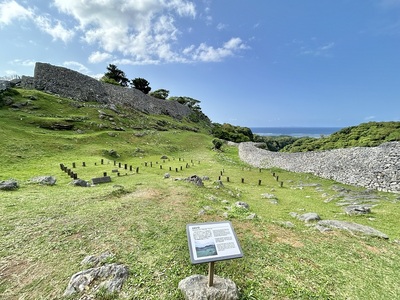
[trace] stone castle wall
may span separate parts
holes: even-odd
[[[309,173],[316,175],[320,177],[334,180],[343,183],[383,191],[400,193],[400,142],[389,142],[376,147],[360,147],[330,150],[328,151],[319,151],[295,153],[289,153],[273,152],[257,148],[255,143],[241,143],[239,146],[239,155],[242,160],[255,167],[264,168],[268,168],[275,167],[294,172]]]
[[[69,69],[45,63],[41,63],[37,62],[35,66],[34,77],[23,76],[21,84],[22,88],[32,88],[50,93],[84,102],[95,102],[107,104],[122,105],[129,106],[139,111],[150,114],[164,114],[175,118],[180,119],[190,114],[191,110],[186,106],[176,102],[159,99],[149,96],[134,88],[126,88],[101,82],[91,77]]]

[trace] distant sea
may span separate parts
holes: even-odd
[[[250,127],[253,133],[258,135],[265,136],[281,136],[281,135],[297,137],[314,137],[318,138],[322,136],[327,136],[338,131],[343,128],[339,127]]]

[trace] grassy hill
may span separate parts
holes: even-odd
[[[265,148],[271,151],[294,152],[299,152],[316,151],[337,149],[353,147],[375,147],[387,142],[400,141],[400,122],[369,122],[360,124],[357,126],[346,127],[328,136],[321,136],[320,138],[304,137],[299,138],[288,136],[280,136],[276,137],[266,136],[255,136],[254,141],[265,143]]]
[[[241,299],[395,299],[400,297],[400,270],[396,267],[400,262],[399,196],[395,194],[370,192],[367,197],[375,199],[371,215],[347,216],[340,205],[347,195],[366,196],[363,190],[305,174],[296,174],[277,169],[265,170],[254,169],[239,161],[236,147],[223,146],[222,152],[211,151],[213,139],[206,124],[175,120],[164,116],[154,116],[120,109],[119,113],[93,103],[82,103],[34,91],[18,90],[6,98],[14,104],[0,107],[0,149],[1,165],[0,180],[16,179],[21,187],[14,191],[0,191],[0,299],[61,299],[70,277],[75,273],[84,269],[80,264],[84,257],[110,251],[115,255],[110,261],[126,264],[131,273],[120,295],[97,294],[96,299],[183,299],[177,287],[180,280],[194,274],[207,274],[207,264],[190,265],[185,226],[189,223],[225,220],[224,212],[232,223],[244,252],[244,258],[216,263],[216,274],[233,280],[238,286]],[[290,212],[302,213],[316,212],[324,219],[343,220],[373,227],[387,234],[390,240],[355,235],[345,231],[321,232],[290,216]],[[87,180],[108,173],[113,182],[86,188],[73,186],[69,177],[59,167],[60,163],[74,168],[80,178]],[[57,185],[47,187],[32,183],[28,180],[39,175],[54,175],[57,179]],[[181,179],[194,175],[210,177],[201,188]],[[250,210],[228,209],[238,200],[249,204]],[[274,194],[277,204],[265,198],[264,194]],[[258,216],[252,220],[247,218],[252,212]],[[223,182],[223,188],[214,182],[219,179]],[[282,188],[272,173],[283,182]],[[124,168],[125,164],[133,167],[133,171]],[[80,294],[67,299],[80,299]],[[172,178],[163,178],[168,171]]]

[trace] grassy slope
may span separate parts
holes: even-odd
[[[372,216],[348,217],[334,201],[325,203],[326,198],[335,194],[331,187],[337,183],[304,174],[294,174],[280,170],[253,170],[238,160],[236,147],[226,147],[221,154],[210,150],[212,138],[208,135],[175,129],[182,125],[161,117],[169,123],[169,131],[158,131],[150,129],[161,119],[138,114],[128,119],[115,118],[115,123],[144,128],[139,130],[116,131],[98,128],[97,124],[101,123],[111,127],[109,122],[98,118],[98,108],[73,108],[71,100],[55,98],[38,92],[20,91],[26,95],[34,93],[39,97],[32,105],[17,111],[6,108],[0,109],[0,149],[1,165],[0,180],[16,178],[22,186],[16,192],[0,192],[0,295],[7,299],[60,299],[71,275],[83,269],[79,263],[86,255],[99,254],[108,250],[115,254],[114,261],[125,264],[129,267],[131,274],[119,297],[123,299],[183,299],[177,288],[179,280],[193,274],[207,274],[207,265],[190,265],[185,228],[187,223],[223,220],[222,213],[226,211],[222,199],[233,203],[240,200],[250,204],[250,212],[230,211],[229,215],[244,251],[244,258],[216,263],[216,274],[234,280],[239,287],[242,299],[394,299],[400,297],[399,245],[392,240],[400,238],[398,216],[400,212],[396,199],[397,195],[379,193],[384,199],[373,210]],[[323,219],[341,219],[371,226],[390,235],[390,241],[354,236],[346,232],[332,232],[323,234],[288,216],[292,212],[318,212]],[[112,183],[90,188],[80,188],[69,185],[70,179],[58,168],[61,162],[71,167],[74,161],[80,178],[88,180],[108,172],[112,177]],[[85,132],[55,131],[38,128],[45,121],[56,122],[67,119],[81,120],[73,124]],[[116,161],[139,168],[139,174],[119,168],[123,176],[117,177],[114,172],[114,159],[104,154],[104,150],[115,149],[121,156]],[[28,184],[29,178],[39,175],[53,175],[57,177],[57,185],[50,187]],[[194,174],[210,176],[203,189],[175,179],[187,177]],[[278,199],[278,206],[260,197],[264,193],[274,193]],[[213,183],[222,173],[224,188],[217,189]],[[311,186],[298,189],[299,183],[320,183],[320,189]],[[296,225],[293,229],[280,225],[278,221],[291,221]],[[284,183],[282,189],[271,173],[275,171]],[[197,214],[205,205],[214,208],[203,215]],[[245,220],[246,216],[254,211],[259,217],[255,220]],[[165,172],[170,172],[172,179],[163,179]],[[160,159],[161,155],[168,155],[169,161]]]

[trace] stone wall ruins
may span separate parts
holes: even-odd
[[[22,78],[21,87],[26,88],[32,88],[50,93],[84,102],[95,102],[107,104],[122,105],[128,106],[145,113],[152,114],[164,114],[179,119],[189,115],[191,111],[188,107],[174,101],[167,101],[149,96],[134,88],[126,88],[105,83],[75,71],[62,67],[55,66],[45,63],[41,63],[37,62],[35,66],[34,78],[25,76]]]
[[[241,143],[239,146],[239,155],[242,160],[255,167],[266,168],[276,167],[294,172],[309,173],[316,175],[320,177],[334,180],[343,183],[383,191],[396,192],[400,193],[400,142],[389,142],[376,147],[359,147],[321,151],[294,153],[289,153],[273,152],[257,148],[255,143]]]

